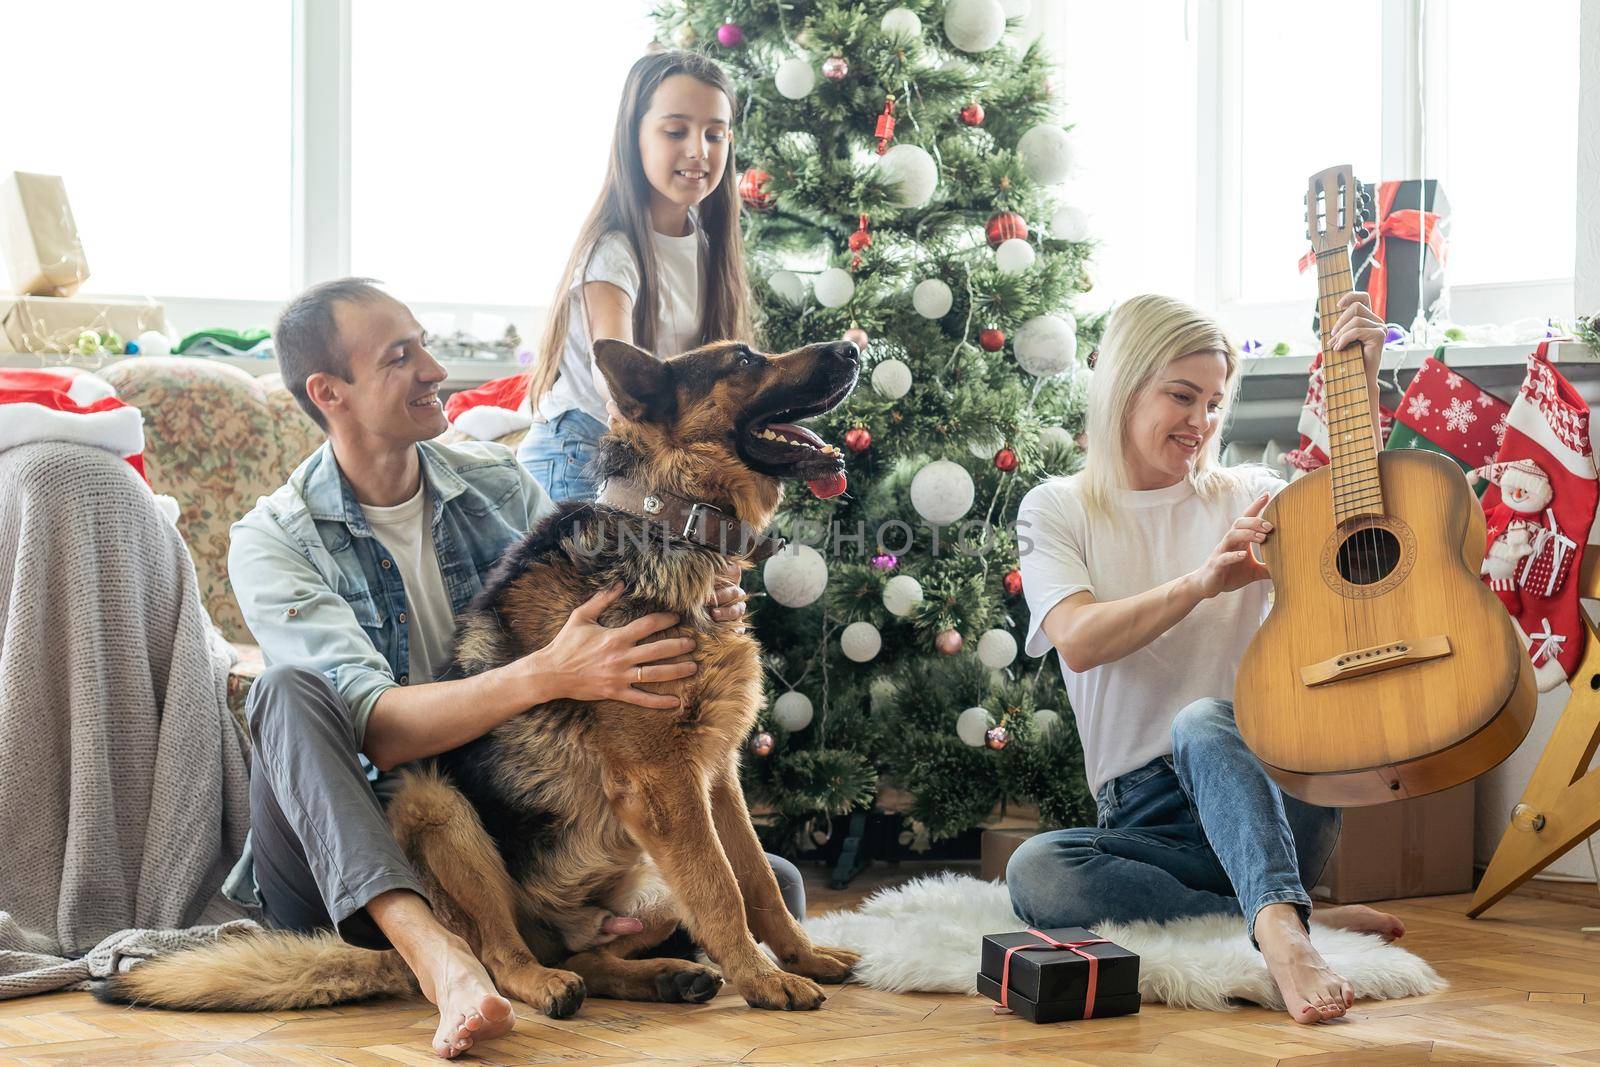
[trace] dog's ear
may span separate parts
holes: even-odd
[[[618,409],[629,421],[664,421],[671,416],[675,400],[672,366],[633,345],[619,339],[603,338],[593,342],[593,356],[608,385]]]

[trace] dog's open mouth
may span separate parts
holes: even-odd
[[[837,495],[846,489],[845,458],[841,450],[798,422],[830,410],[846,397],[854,383],[854,374],[843,388],[814,404],[772,412],[752,419],[742,433],[741,450],[754,468],[781,477],[799,477],[804,479],[815,495],[824,499]]]

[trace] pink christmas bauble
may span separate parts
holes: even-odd
[[[823,61],[821,68],[823,75],[831,80],[839,81],[849,74],[849,63],[843,56],[833,55]]]
[[[855,344],[858,350],[864,353],[869,343],[869,338],[866,332],[858,327],[852,327],[844,332],[842,339]]]
[[[961,634],[956,629],[949,629],[937,634],[935,641],[935,647],[941,653],[947,655],[953,655],[959,652],[963,646],[964,640]]]
[[[736,24],[729,22],[718,27],[717,34],[718,42],[725,47],[730,48],[738,47],[743,42],[743,33],[741,28]]]

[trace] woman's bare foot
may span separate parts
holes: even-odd
[[[475,1042],[491,1040],[512,1031],[515,1018],[511,1003],[497,992],[485,969],[462,941],[446,944],[437,955],[417,968],[417,976],[425,996],[440,1009],[440,1021],[432,1042],[433,1050],[442,1058],[454,1058],[471,1048]]]
[[[1312,914],[1312,921],[1329,927],[1376,934],[1386,941],[1393,941],[1403,937],[1405,930],[1403,922],[1396,916],[1361,905],[1315,907]]]
[[[1288,1014],[1298,1023],[1314,1023],[1328,1021],[1342,1016],[1354,1001],[1353,990],[1345,979],[1330,968],[1310,942],[1294,904],[1280,903],[1262,907],[1255,920],[1254,933],[1271,976],[1282,994]]]

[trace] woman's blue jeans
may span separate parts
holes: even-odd
[[[1280,792],[1239,736],[1231,702],[1208,698],[1187,706],[1175,719],[1172,730],[1173,752],[1103,784],[1097,795],[1098,825],[1043,833],[1029,839],[1012,856],[1005,876],[1016,913],[1036,928],[1091,926],[1100,921],[1162,920],[1220,913],[1242,914],[1253,945],[1254,920],[1261,907],[1278,902],[1293,903],[1306,923],[1312,904],[1305,887],[1315,884],[1338,839],[1340,811],[1312,806]]]
[[[598,488],[586,470],[606,426],[579,409],[570,409],[549,422],[534,422],[517,449],[517,459],[554,500],[594,500]]]

